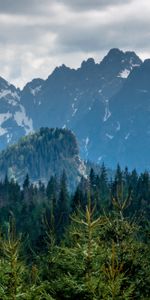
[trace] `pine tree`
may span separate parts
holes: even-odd
[[[16,237],[15,221],[12,217],[9,224],[8,223],[8,228],[7,239],[5,239],[1,240],[1,252],[2,256],[1,261],[3,265],[4,271],[4,279],[3,283],[1,287],[1,292],[3,289],[5,296],[3,299],[9,299],[16,300],[19,296],[21,299],[21,296],[24,291],[24,280],[25,268],[24,264],[20,261],[19,257],[20,247],[20,239]]]
[[[24,181],[23,186],[23,188],[24,190],[29,188],[30,184],[30,182],[29,175],[27,174]]]
[[[80,208],[83,209],[85,208],[84,197],[84,196],[81,190],[80,186],[79,184],[72,198],[71,207],[71,211],[72,213],[76,211]]]
[[[99,252],[99,248],[98,243],[99,243],[98,234],[100,227],[103,226],[103,219],[99,218],[95,219],[94,216],[94,210],[92,210],[91,205],[90,199],[85,211],[79,211],[74,214],[71,218],[72,221],[70,226],[66,233],[66,237],[64,241],[60,246],[56,246],[54,252],[53,263],[53,267],[50,269],[53,275],[49,277],[50,281],[49,285],[54,288],[52,290],[54,298],[63,300],[64,299],[80,300],[83,299],[99,299],[98,294],[99,296],[98,286],[99,288],[99,279],[101,256]],[[56,270],[54,275],[53,270]]]
[[[100,200],[99,207],[100,205],[100,210],[101,212],[103,208],[104,209],[106,210],[109,206],[110,202],[109,204],[110,198],[110,187],[109,187],[107,171],[105,166],[104,163],[103,163],[101,167],[101,171],[98,182],[99,196],[99,202]]]
[[[69,219],[69,196],[67,186],[67,177],[65,172],[63,170],[63,173],[60,182],[60,189],[59,196],[57,204],[57,210],[56,221],[58,225],[57,227],[57,231],[59,238],[61,237],[64,232],[64,230],[68,223]]]

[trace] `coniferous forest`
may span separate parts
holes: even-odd
[[[0,300],[150,300],[150,0],[22,0],[0,0]]]
[[[61,300],[70,299],[81,300],[113,299],[117,300],[138,299],[150,299],[150,174],[146,172],[139,174],[134,170],[129,172],[127,168],[123,170],[118,166],[112,177],[108,173],[104,163],[98,173],[91,169],[87,178],[82,178],[75,191],[71,193],[68,191],[67,174],[63,172],[61,178],[51,176],[46,187],[41,181],[38,185],[33,185],[27,175],[22,186],[13,180],[9,181],[6,175],[4,182],[0,182],[0,225],[1,229],[0,248],[0,299],[38,299]]]

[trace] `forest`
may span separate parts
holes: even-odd
[[[36,299],[63,300],[67,299],[78,300],[84,300],[112,299],[116,300],[139,299],[150,300],[150,174],[146,171],[138,175],[137,170],[129,171],[127,167],[123,170],[118,165],[113,175],[108,174],[107,169],[103,163],[98,173],[91,169],[87,178],[83,177],[73,193],[68,192],[67,175],[64,171],[60,177],[51,176],[46,187],[41,181],[35,186],[27,174],[22,186],[13,180],[9,181],[7,175],[0,185],[0,299]]]
[[[67,174],[68,180],[68,187],[71,189],[75,187],[77,181],[80,176],[80,167],[81,161],[80,161],[78,145],[75,135],[71,131],[67,129],[51,128],[42,128],[37,132],[33,133],[21,138],[16,145],[14,144],[8,147],[1,152],[0,153],[0,180],[4,179],[6,172],[9,179],[12,178],[20,184],[22,184],[27,173],[29,176],[31,181],[37,182],[40,180],[46,184],[50,177],[53,175],[60,177],[64,169]]]

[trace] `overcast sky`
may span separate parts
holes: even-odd
[[[82,60],[92,57],[99,62],[110,49],[116,47],[125,50],[134,50],[142,59],[150,57],[150,0],[0,0],[0,75],[17,86],[23,87],[26,82],[36,77],[46,78],[56,66],[63,64],[76,68],[80,65]]]

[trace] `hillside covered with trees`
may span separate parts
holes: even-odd
[[[55,300],[76,299],[103,300],[112,299],[119,300],[135,299],[150,300],[150,226],[149,222],[150,198],[150,177],[148,173],[137,174],[136,170],[129,172],[127,168],[123,170],[118,166],[113,178],[109,178],[105,167],[103,164],[98,175],[91,169],[89,177],[85,180],[84,176],[73,194],[68,193],[67,176],[64,171],[60,178],[51,176],[46,187],[40,181],[38,186],[34,186],[27,175],[21,188],[14,180],[9,181],[7,177],[0,184],[0,223],[1,227],[0,258],[0,299],[46,299]]]
[[[35,183],[42,180],[46,185],[51,175],[60,177],[64,169],[67,174],[68,178],[69,189],[74,189],[76,185],[85,171],[85,167],[79,156],[78,144],[74,135],[71,130],[63,129],[58,129],[41,128],[37,133],[31,134],[27,136],[22,138],[17,144],[9,147],[5,150],[1,152],[0,157],[0,178],[3,179],[7,173],[8,178],[12,180],[12,178],[22,184],[24,180],[27,173],[29,174],[31,180]]]

